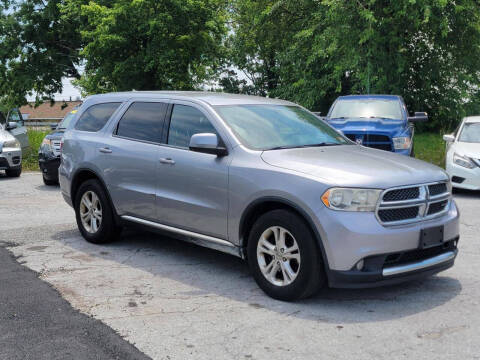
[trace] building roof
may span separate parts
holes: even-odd
[[[87,98],[86,101],[92,100],[97,101],[101,99],[110,101],[116,99],[120,100],[134,98],[164,98],[190,100],[206,103],[213,106],[218,105],[228,105],[267,104],[288,105],[292,105],[292,103],[284,100],[254,96],[213,92],[179,91],[133,91],[129,92],[124,92],[110,93],[98,95],[94,95]]]
[[[53,105],[49,102],[43,103],[36,107],[35,108],[34,103],[30,103],[21,107],[20,111],[24,119],[46,119],[50,120],[59,119],[63,119],[64,116],[74,109],[74,107],[81,104],[81,101],[57,101]]]

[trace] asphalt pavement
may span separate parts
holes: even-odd
[[[93,349],[90,358],[141,358],[143,353],[154,359],[357,359],[480,359],[480,244],[480,193],[463,192],[453,195],[461,212],[460,253],[453,268],[427,279],[383,288],[356,290],[325,289],[314,298],[294,303],[280,302],[267,297],[254,282],[245,263],[235,257],[146,232],[131,230],[124,232],[117,242],[102,246],[87,243],[81,237],[76,227],[73,210],[63,201],[58,188],[44,186],[39,173],[25,173],[18,179],[0,178],[0,243],[17,258],[15,262],[4,250],[0,250],[0,359],[22,358],[45,359],[89,356],[87,349]]]

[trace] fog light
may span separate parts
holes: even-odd
[[[357,270],[361,271],[363,269],[364,265],[364,260],[360,260],[356,265]]]

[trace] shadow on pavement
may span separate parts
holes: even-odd
[[[180,282],[196,289],[185,293],[176,293],[177,296],[199,296],[213,294],[249,304],[253,309],[265,309],[289,316],[315,321],[335,323],[356,323],[382,321],[405,317],[438,307],[448,302],[460,293],[462,289],[461,283],[456,279],[441,274],[436,276],[412,282],[381,288],[348,290],[344,289],[322,289],[320,293],[312,298],[293,303],[286,303],[271,299],[260,290],[249,273],[247,264],[240,259],[232,256],[159,235],[135,229],[126,229],[118,242],[101,246],[89,244],[83,240],[77,230],[59,232],[53,235],[53,239],[63,243],[68,242],[68,246],[92,256],[118,262],[133,268],[141,269],[161,278],[167,278]]]

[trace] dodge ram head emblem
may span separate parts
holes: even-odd
[[[362,145],[363,143],[363,137],[356,137],[355,141],[358,145]]]

